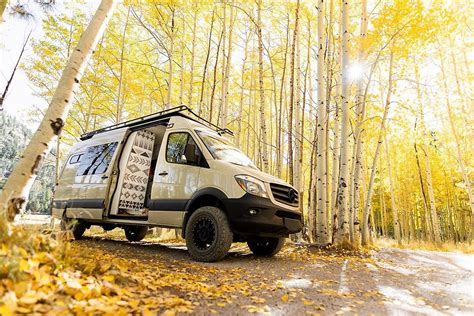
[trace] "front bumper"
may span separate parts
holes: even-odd
[[[246,193],[243,197],[236,199],[226,199],[222,200],[229,220],[232,231],[237,234],[244,235],[252,235],[270,237],[283,237],[301,231],[303,226],[301,213],[290,208],[286,208],[275,204],[269,199],[253,195]],[[256,214],[251,214],[250,210],[256,211]]]

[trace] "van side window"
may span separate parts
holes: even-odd
[[[117,142],[112,143],[104,144],[88,147],[86,152],[80,160],[80,164],[77,171],[76,175],[79,176],[88,175],[101,174],[105,173],[111,161],[117,146]]]
[[[69,164],[75,164],[79,163],[83,155],[84,154],[75,154],[77,155],[72,155],[69,161]]]
[[[169,134],[166,152],[166,161],[170,163],[186,164],[191,165],[197,165],[201,153],[199,149],[194,140],[189,133],[185,132],[178,132]]]

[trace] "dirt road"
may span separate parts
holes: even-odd
[[[89,238],[74,243],[81,248],[96,248],[122,258],[135,259],[144,264],[149,280],[153,279],[154,265],[163,265],[173,273],[190,274],[189,282],[199,282],[200,292],[167,289],[182,298],[193,302],[195,314],[222,313],[236,315],[255,313],[270,315],[341,314],[373,314],[394,315],[417,314],[442,315],[472,315],[474,311],[474,255],[425,251],[417,251],[393,249],[383,249],[363,255],[325,251],[303,247],[288,246],[274,258],[255,258],[243,244],[238,244],[223,261],[215,263],[199,263],[190,261],[184,244],[174,244],[150,242],[131,243],[106,237]],[[203,296],[202,293],[218,288],[220,295]]]

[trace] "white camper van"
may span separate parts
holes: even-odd
[[[61,220],[62,229],[71,229],[75,238],[79,239],[91,225],[97,225],[109,230],[119,227],[124,229],[128,241],[141,241],[150,227],[161,227],[181,229],[191,258],[201,261],[214,261],[222,259],[228,251],[232,242],[246,242],[255,255],[272,256],[280,250],[289,234],[301,231],[302,223],[297,190],[283,181],[259,170],[246,155],[222,135],[232,133],[201,118],[185,106],[181,106],[84,134],[71,150],[57,184],[52,205],[52,215]]]

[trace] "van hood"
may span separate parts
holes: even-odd
[[[230,171],[231,170],[234,175],[242,174],[252,176],[258,179],[268,183],[275,183],[287,186],[294,188],[294,187],[279,178],[264,172],[258,169],[240,165],[220,160],[215,160],[212,162],[221,165]]]

